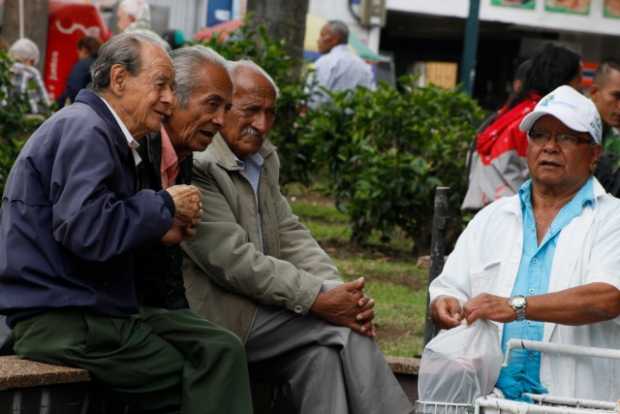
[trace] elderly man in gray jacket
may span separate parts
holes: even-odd
[[[206,151],[194,156],[194,184],[201,188],[205,212],[197,228],[197,236],[183,245],[189,260],[185,260],[184,277],[190,306],[201,315],[234,331],[245,340],[248,359],[259,378],[283,386],[286,404],[294,406],[288,410],[300,413],[356,413],[409,413],[413,408],[392,374],[374,340],[373,309],[374,302],[363,294],[364,279],[343,283],[334,264],[292,212],[279,187],[279,161],[275,148],[266,138],[275,120],[275,104],[279,91],[270,76],[249,60],[233,63],[230,70],[233,83],[232,107],[225,116],[223,128]]]

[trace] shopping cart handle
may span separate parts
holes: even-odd
[[[583,356],[601,358],[616,359],[620,360],[620,350],[603,348],[572,345],[551,343],[546,342],[518,339],[510,339],[507,344],[506,351],[504,358],[503,367],[507,366],[510,360],[512,349],[527,349],[542,352],[579,356]]]

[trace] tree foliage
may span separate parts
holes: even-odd
[[[29,106],[26,95],[11,93],[11,74],[10,69],[13,63],[4,51],[0,51],[0,192],[4,192],[4,185],[9,172],[15,160],[29,133],[33,131],[41,122],[43,118],[39,116],[28,116]]]
[[[310,132],[312,141],[317,143],[317,157],[326,161],[328,165],[330,189],[340,208],[349,214],[353,228],[353,241],[364,242],[372,230],[379,230],[386,238],[397,225],[414,240],[418,251],[426,250],[430,242],[430,228],[432,221],[434,192],[437,186],[443,185],[451,188],[450,199],[454,214],[458,216],[460,203],[466,190],[465,163],[468,146],[483,115],[482,111],[473,100],[461,92],[445,90],[434,86],[416,88],[411,77],[401,79],[399,89],[382,83],[375,92],[361,88],[357,90],[331,94],[332,102],[314,113]]]

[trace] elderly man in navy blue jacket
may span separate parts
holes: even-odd
[[[173,312],[156,308],[139,311],[134,284],[134,250],[142,245],[155,242],[178,243],[187,235],[200,216],[201,207],[198,189],[185,185],[173,186],[161,191],[137,190],[136,166],[140,163],[136,140],[160,129],[162,117],[169,115],[174,104],[174,70],[169,57],[156,40],[142,34],[130,33],[116,36],[103,46],[93,68],[93,91],[84,90],[77,96],[76,103],[60,111],[44,123],[27,142],[10,173],[3,198],[0,220],[0,309],[13,329],[15,354],[40,361],[71,365],[88,369],[93,377],[124,397],[131,408],[142,412],[224,413],[251,413],[251,406],[245,356],[240,341],[232,334],[196,316],[190,310]]]

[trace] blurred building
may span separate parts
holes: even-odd
[[[530,56],[545,42],[552,41],[569,47],[582,55],[584,60],[585,86],[598,62],[609,57],[620,58],[620,49],[616,46],[620,40],[620,0],[480,0],[480,22],[474,95],[482,105],[488,108],[496,108],[505,99],[513,73],[519,62]],[[419,70],[422,62],[440,62],[451,63],[457,67],[462,55],[465,24],[469,9],[469,1],[463,0],[387,0],[387,23],[380,33],[380,50],[393,55],[397,75]]]

